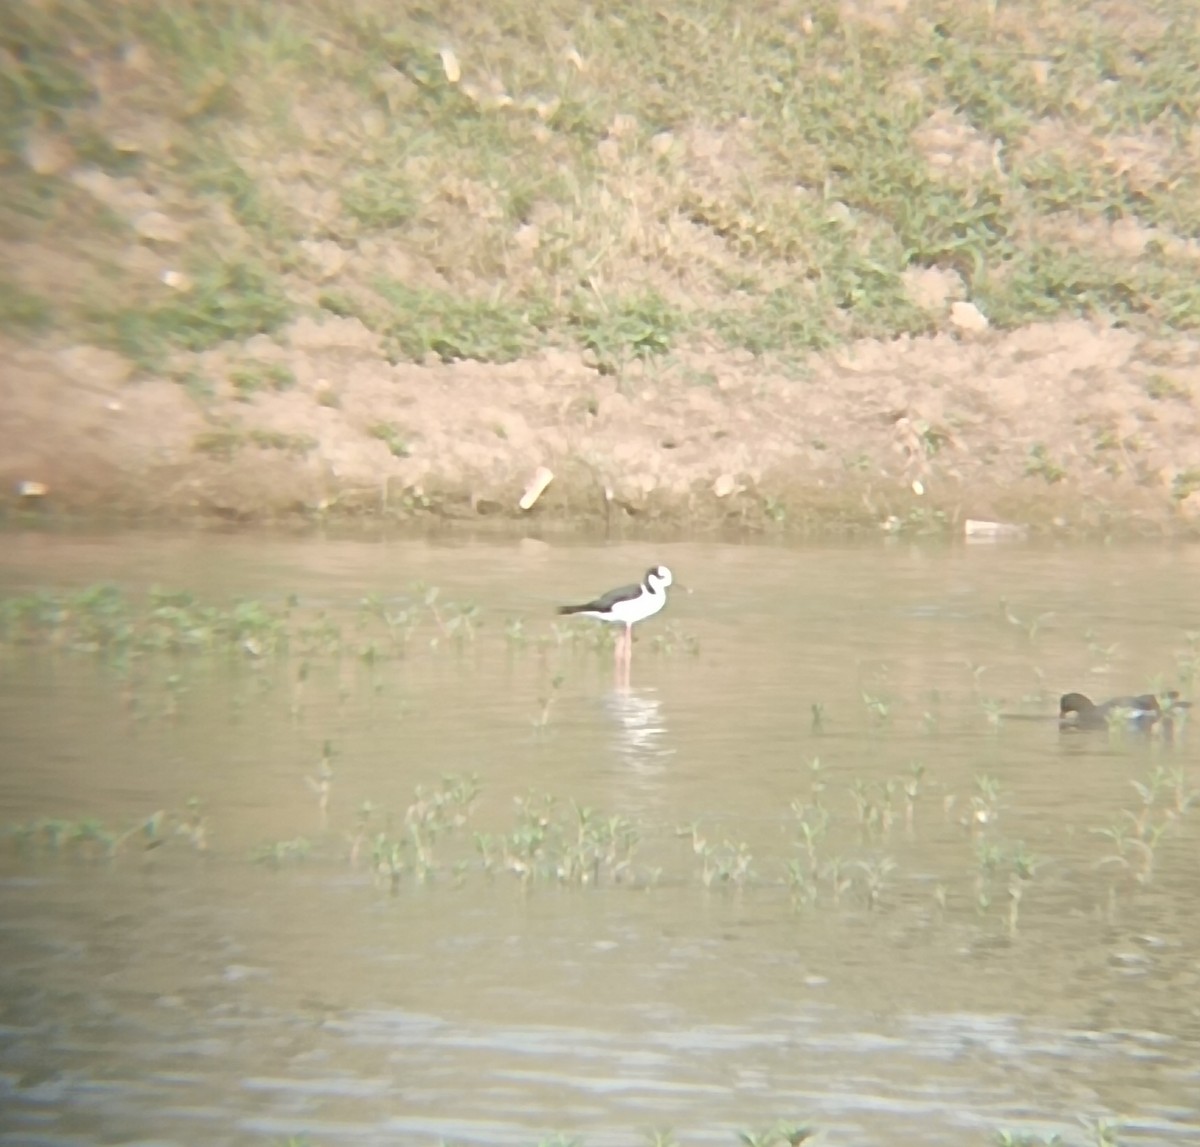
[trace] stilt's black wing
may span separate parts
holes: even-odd
[[[631,584],[611,590],[590,602],[584,604],[563,606],[558,607],[558,614],[572,614],[586,612],[607,612],[619,602],[631,600],[638,597],[643,591],[644,587],[640,584]]]

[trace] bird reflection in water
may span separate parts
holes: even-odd
[[[659,699],[653,690],[633,690],[625,688],[612,691],[605,699],[605,709],[612,718],[615,727],[614,746],[623,761],[637,771],[647,774],[656,774],[664,768],[668,759],[674,755],[675,749],[664,743],[667,732]]]

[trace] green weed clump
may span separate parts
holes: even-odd
[[[677,828],[677,835],[690,838],[693,853],[700,865],[700,876],[702,884],[707,888],[726,886],[741,888],[753,877],[753,857],[747,842],[724,839],[717,843],[711,843],[698,822]]]
[[[345,652],[369,662],[401,657],[412,638],[420,632],[431,650],[446,648],[460,652],[475,641],[484,620],[477,604],[443,598],[438,587],[416,586],[396,603],[370,597],[363,600],[345,628],[327,612],[301,608],[293,598],[274,603],[252,599],[223,604],[205,603],[189,592],[154,588],[143,594],[130,594],[113,585],[99,584],[82,590],[33,593],[0,598],[0,644],[99,656],[119,665],[130,659],[158,654],[185,655],[237,654],[250,659],[328,656]],[[197,438],[195,448],[220,458],[246,445],[299,452],[310,448],[310,440],[300,436],[219,427]]]
[[[299,836],[294,838],[266,843],[256,848],[251,855],[254,863],[276,868],[291,862],[301,861],[307,858],[312,850],[312,843],[305,837]]]
[[[351,844],[351,854],[354,859],[369,846],[372,872],[378,882],[395,892],[405,876],[409,875],[418,883],[428,883],[446,867],[440,860],[439,844],[444,838],[452,836],[467,824],[480,790],[476,777],[448,776],[435,788],[417,787],[413,801],[405,812],[402,825],[372,833],[373,806],[364,805],[360,811]],[[451,871],[461,873],[466,866],[461,862],[452,866]]]
[[[641,837],[637,826],[625,816],[606,814],[573,801],[565,803],[548,794],[531,794],[516,800],[516,826],[508,833],[500,835],[478,834],[475,841],[486,873],[512,873],[524,883],[547,882],[575,885],[596,885],[602,881],[616,883],[640,878],[633,864]]]
[[[10,644],[41,646],[73,652],[100,654],[114,658],[134,654],[205,652],[240,649],[258,655],[286,650],[290,638],[285,611],[252,600],[223,607],[201,604],[191,594],[153,589],[142,598],[131,597],[112,585],[99,585],[81,591],[61,593],[39,593],[0,600],[0,641]]]
[[[27,857],[55,858],[60,857],[82,862],[111,861],[128,852],[149,852],[160,848],[173,840],[184,840],[194,851],[205,852],[208,847],[208,823],[199,800],[191,797],[182,811],[160,810],[123,827],[108,824],[95,816],[76,820],[54,817],[42,817],[26,823],[7,826],[0,835],[6,837],[20,854]]]
[[[1005,1128],[995,1133],[995,1141],[996,1147],[1061,1147],[1062,1141],[1061,1137],[1055,1133],[1045,1136],[1030,1132],[1010,1131]]]
[[[1118,892],[1122,886],[1140,887],[1150,884],[1154,879],[1159,846],[1165,835],[1177,827],[1182,819],[1200,799],[1200,793],[1190,787],[1185,770],[1181,766],[1170,770],[1158,764],[1144,781],[1130,779],[1138,799],[1136,808],[1121,810],[1120,817],[1108,826],[1092,829],[1093,833],[1109,842],[1110,852],[1098,862],[1098,867],[1108,875],[1109,911],[1115,911]]]

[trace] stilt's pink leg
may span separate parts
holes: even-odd
[[[618,689],[628,689],[630,680],[632,651],[632,625],[626,624],[623,629],[618,631],[614,647],[614,674]]]

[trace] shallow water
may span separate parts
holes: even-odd
[[[0,593],[115,583],[133,594],[153,584],[219,602],[297,598],[292,615],[340,634],[315,652],[146,654],[127,663],[35,643],[0,647],[0,824],[53,816],[131,827],[152,812],[202,800],[206,849],[177,836],[146,852],[135,837],[111,860],[80,849],[0,845],[0,1143],[333,1143],[532,1143],[560,1131],[594,1144],[646,1142],[646,1128],[673,1128],[680,1143],[735,1143],[737,1131],[811,1123],[835,1144],[990,1142],[999,1128],[1093,1142],[1081,1119],[1123,1119],[1122,1143],[1185,1143],[1200,1135],[1200,879],[1195,862],[1200,810],[1178,811],[1178,790],[1198,786],[1194,737],[1060,736],[1051,716],[1064,689],[1103,695],[1191,685],[1199,550],[1011,547],[615,545],[22,534],[0,547]],[[515,799],[534,790],[571,802],[627,818],[641,841],[629,867],[588,884],[483,869],[472,835],[512,833]],[[401,837],[416,785],[432,791],[444,774],[477,774],[480,791],[466,825],[437,839],[430,878],[373,879],[367,843],[350,859],[358,809],[372,801],[371,831]],[[611,653],[585,621],[556,627],[552,607],[627,580],[661,561],[690,589],[638,630],[629,691],[614,688]],[[367,594],[416,617],[407,642],[374,646],[358,605]],[[794,801],[828,810],[812,878],[800,844]],[[416,583],[437,587],[441,626],[471,601],[479,624],[460,641],[440,629]],[[309,856],[256,864],[256,849],[304,837]],[[326,741],[332,775],[325,822],[313,787]],[[1148,810],[1131,780],[1145,785],[1158,769],[1162,784]],[[1014,879],[1014,856],[1036,856],[1031,877]],[[749,870],[721,881],[740,845]],[[910,818],[903,786],[923,765]]]

